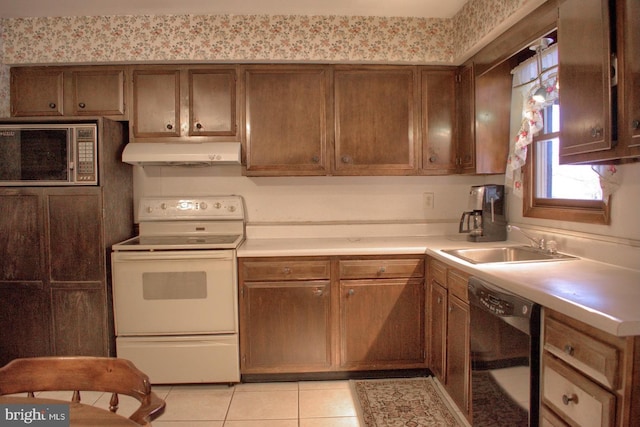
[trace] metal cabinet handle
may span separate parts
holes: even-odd
[[[638,119],[632,121],[632,129],[634,130],[638,130],[640,127],[640,120],[636,120]]]
[[[437,157],[435,156],[430,156],[432,157],[428,157],[430,158],[428,159],[430,163],[435,163],[437,161]]]
[[[437,300],[437,304],[441,304],[442,300],[442,297],[438,296],[436,302]]]
[[[562,397],[563,404],[568,406],[571,402],[574,402],[576,404],[578,403],[578,399],[577,395],[573,394],[569,396],[565,394]]]
[[[452,312],[453,310],[453,306],[449,305],[448,310],[448,312]]]
[[[173,129],[173,125],[171,124],[167,124],[166,127],[168,130],[172,130]]]
[[[197,127],[195,128],[199,130],[203,129],[203,125],[200,123],[196,123],[195,127]]]
[[[384,274],[386,271],[386,267],[382,266],[378,269],[378,275]]]
[[[324,292],[323,293],[323,289],[317,288],[313,290],[313,295],[316,296],[322,296]]]
[[[314,155],[312,158],[312,162],[317,164],[318,162],[319,164],[320,159],[321,158],[317,155]]]
[[[602,136],[602,133],[603,129],[599,127],[593,127],[595,128],[591,128],[591,136],[592,138],[596,138]]]
[[[282,270],[285,275],[287,275],[291,274],[292,271],[290,267],[284,267],[283,270]]]
[[[343,155],[341,159],[342,163],[352,163],[352,159],[351,156],[345,155],[344,157]]]
[[[54,103],[50,103],[48,104],[49,108],[54,109],[56,108],[56,104]]]
[[[568,355],[573,355],[574,351],[574,347],[573,346],[569,344],[565,344],[564,348],[564,352]]]
[[[352,288],[348,290],[348,296],[353,296],[355,294],[355,290]]]

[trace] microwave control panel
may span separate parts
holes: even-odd
[[[96,135],[97,129],[95,126],[80,126],[75,128],[76,169],[75,171],[76,181],[80,183],[97,184],[97,139]]]

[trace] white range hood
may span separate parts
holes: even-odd
[[[122,157],[122,161],[134,165],[144,166],[149,165],[172,166],[207,165],[241,164],[241,144],[237,142],[183,143],[179,142],[169,143],[139,143],[133,142],[126,145]]]

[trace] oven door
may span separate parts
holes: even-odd
[[[113,252],[112,263],[114,309],[116,336],[172,335],[237,333],[237,279],[235,250],[207,250],[203,251],[119,251]]]

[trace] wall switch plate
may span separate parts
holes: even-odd
[[[425,192],[424,194],[423,192],[424,205],[426,209],[433,209],[434,207],[434,193],[432,192]]]

